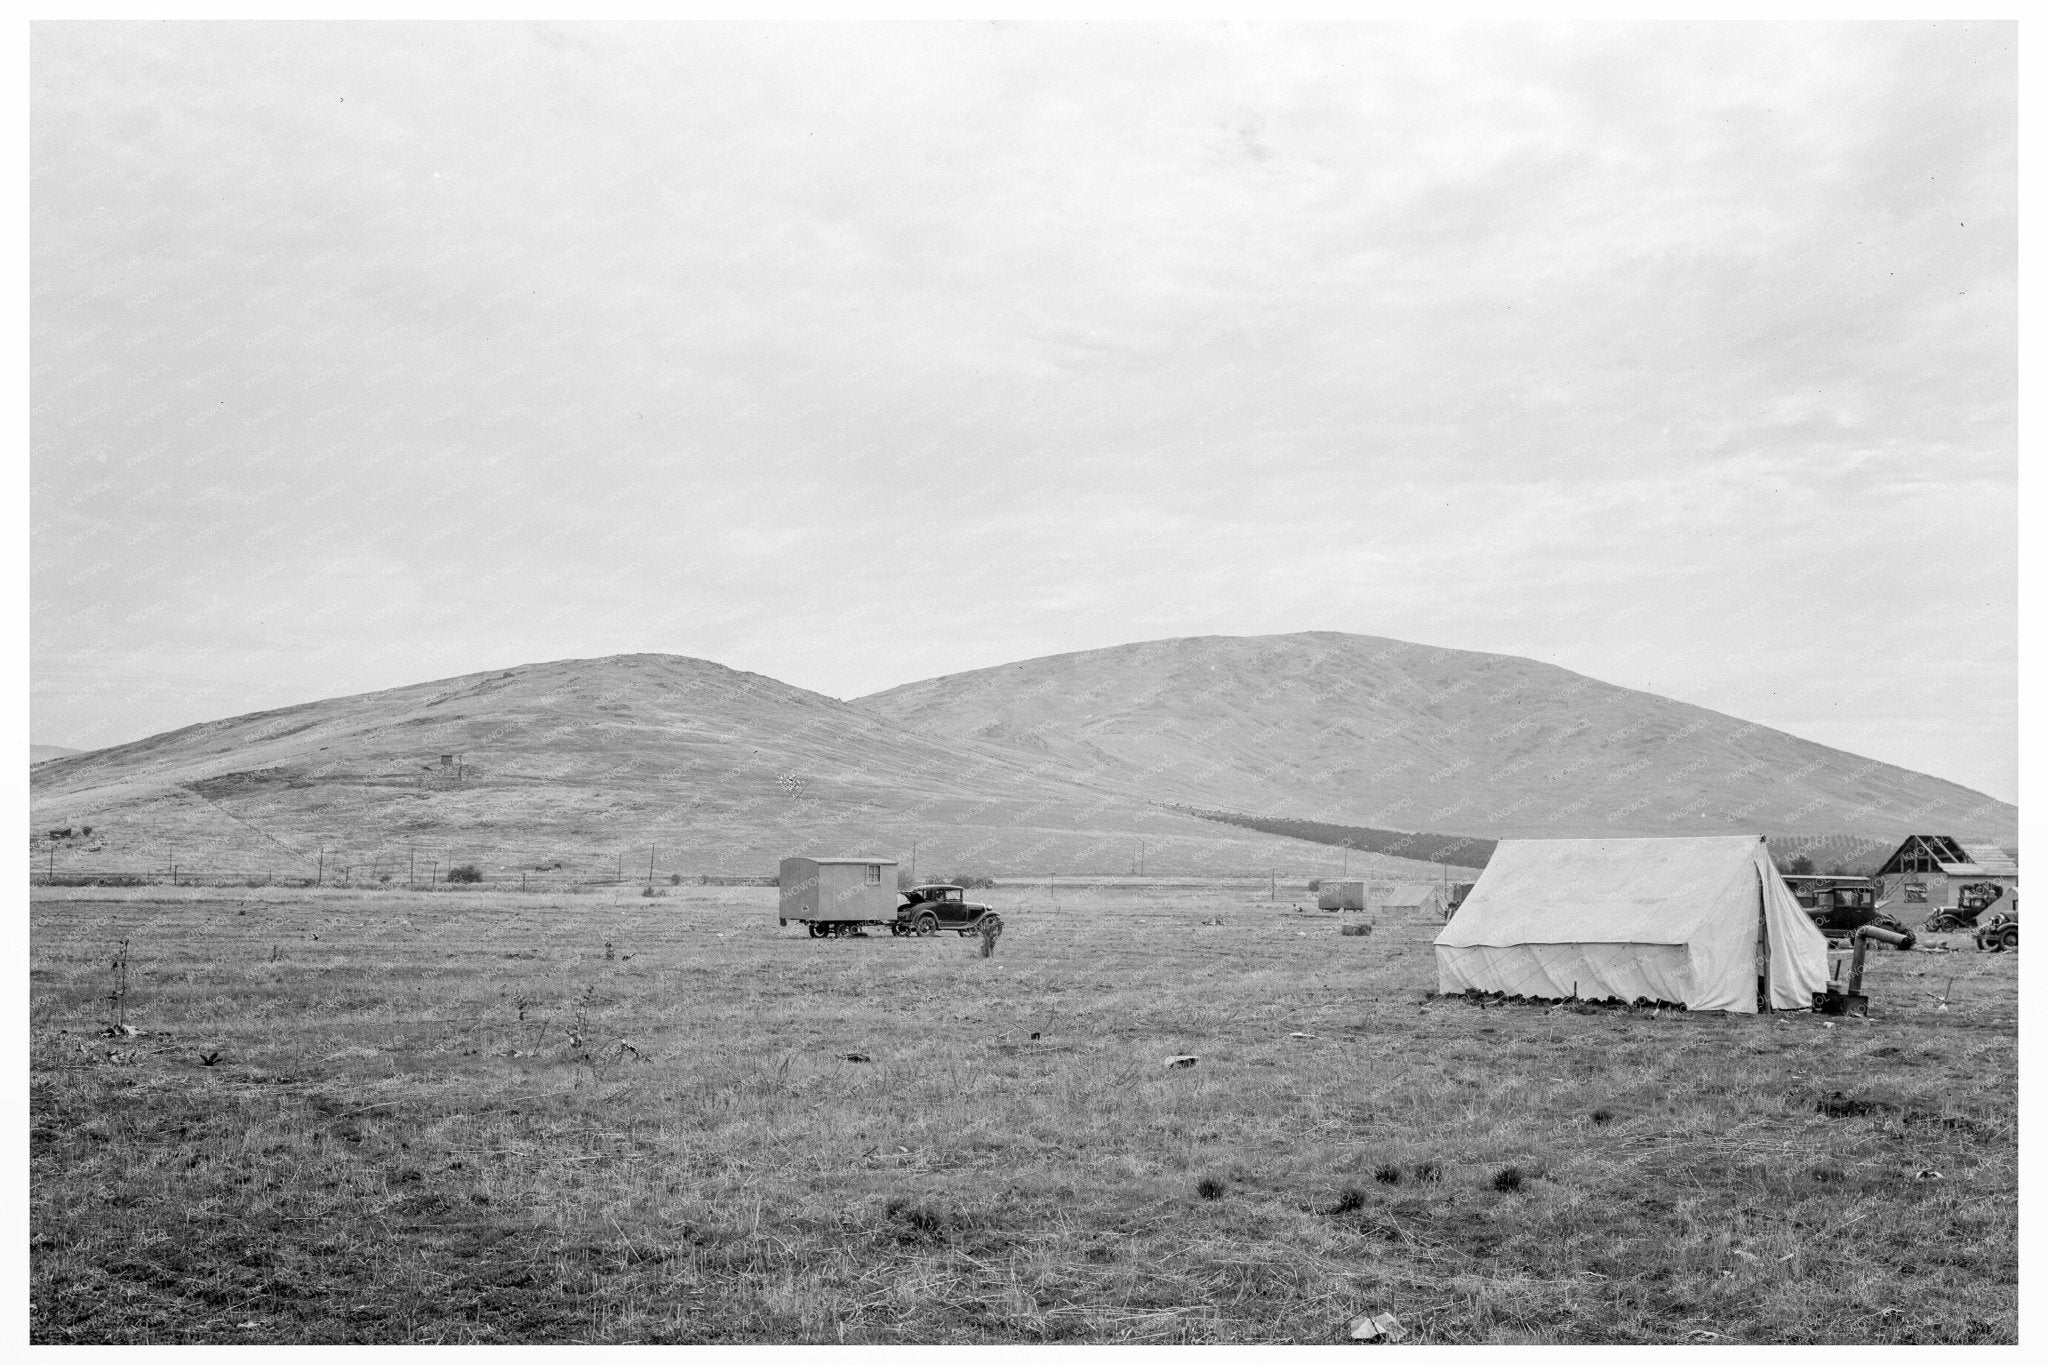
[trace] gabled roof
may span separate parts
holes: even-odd
[[[2018,876],[2017,862],[2000,847],[1982,843],[1965,845],[1950,836],[1930,834],[1910,835],[1885,862],[1878,875],[1908,871],[1906,863],[1923,861],[1932,863],[1935,869],[1952,876]]]
[[[2018,875],[2017,861],[2003,849],[1995,845],[1979,843],[1969,843],[1961,845],[1970,856],[1970,860],[1986,875]]]

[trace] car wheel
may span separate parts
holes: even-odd
[[[1999,941],[2002,948],[2017,950],[2019,939],[2019,932],[2016,924],[2009,924],[2001,929],[1999,933]]]
[[[809,935],[814,938],[820,938],[824,936],[824,926],[815,922],[811,922],[808,926]]]
[[[1000,937],[1003,931],[1003,923],[998,915],[991,914],[984,919],[982,931],[992,937]]]
[[[938,922],[936,916],[926,915],[921,917],[915,922],[914,931],[917,936],[930,936],[938,930]]]

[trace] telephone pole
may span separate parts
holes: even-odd
[[[652,890],[654,884],[655,846],[651,845],[647,884],[650,891]]]

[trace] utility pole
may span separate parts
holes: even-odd
[[[316,870],[316,886],[324,884],[324,845],[319,848],[318,862]]]
[[[408,886],[410,890],[416,888],[415,862],[415,855],[413,850],[408,848]]]
[[[913,842],[910,864],[911,881],[913,885],[916,885],[916,855],[918,846],[916,841]]]
[[[1349,847],[1348,842],[1343,845],[1344,852],[1343,855],[1343,876],[1348,878],[1348,857]]]
[[[652,890],[654,883],[655,846],[651,845],[647,884],[650,891]]]
[[[623,884],[623,853],[618,854],[618,863],[616,877],[618,883]]]

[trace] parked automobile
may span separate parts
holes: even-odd
[[[1980,949],[1997,951],[2008,950],[2017,950],[2019,940],[2017,900],[2010,903],[2010,908],[1998,911],[1989,919],[1977,927],[1974,936],[1975,942]]]
[[[1831,942],[1846,942],[1856,930],[1868,924],[1905,936],[1899,948],[1904,951],[1914,946],[1915,932],[1896,916],[1875,902],[1876,886],[1869,878],[1849,876],[1785,875],[1783,879],[1809,917]]]
[[[955,931],[963,936],[987,932],[998,936],[1002,931],[1002,920],[993,908],[983,903],[967,901],[964,887],[953,884],[929,883],[912,887],[902,893],[904,900],[898,907],[896,921],[891,927],[892,934],[926,936],[945,930]]]

